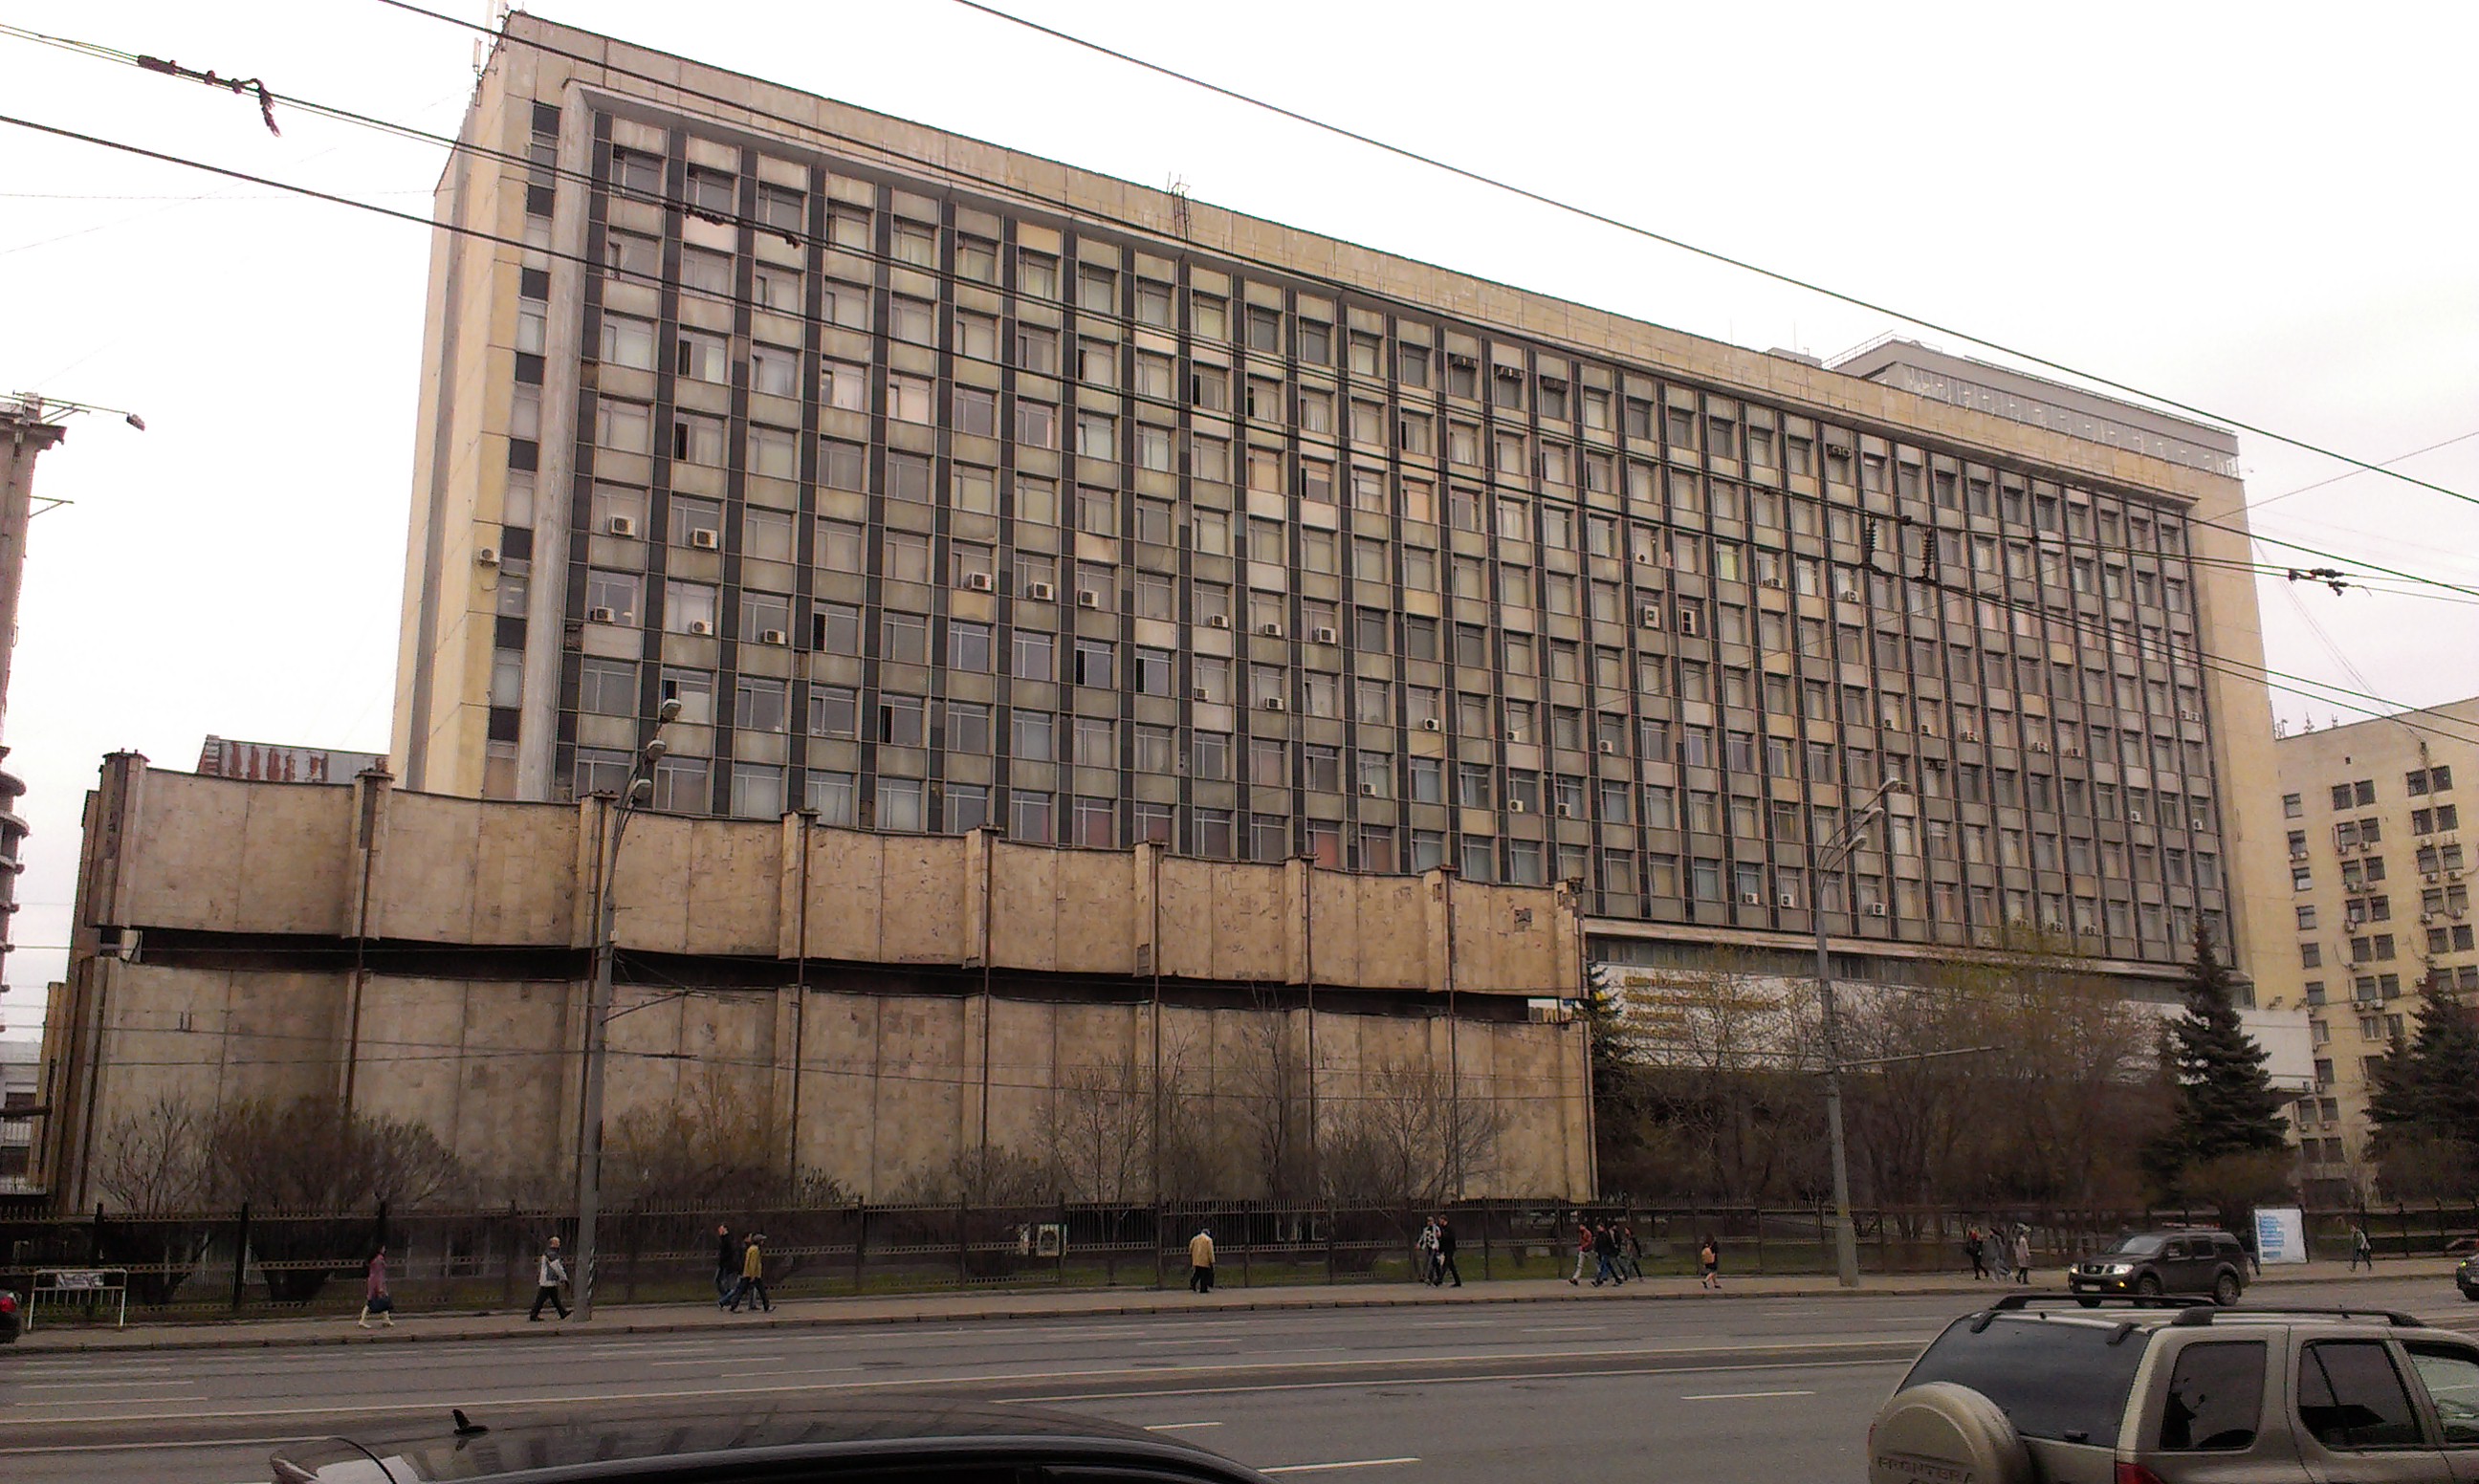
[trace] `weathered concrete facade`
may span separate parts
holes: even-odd
[[[1592,1186],[1588,1065],[1581,1028],[1529,1005],[1577,994],[1582,936],[1570,891],[1390,876],[1176,858],[1154,847],[1086,852],[1012,845],[984,831],[961,836],[885,835],[822,828],[799,814],[772,823],[642,814],[632,821],[615,888],[622,974],[611,1030],[610,1118],[665,1103],[693,1076],[719,1075],[792,1131],[790,1161],[877,1199],[978,1149],[1036,1149],[1066,1085],[1117,1066],[1207,1104],[1253,1095],[1269,1053],[1300,1067],[1304,1100],[1346,1107],[1413,1072],[1498,1120],[1487,1156],[1463,1172],[1469,1194],[1583,1195]],[[341,1093],[358,1111],[426,1123],[500,1196],[552,1190],[571,1173],[595,882],[609,803],[509,804],[402,792],[377,772],[345,786],[256,783],[154,771],[137,755],[115,755],[89,800],[70,973],[52,1002],[42,1179],[69,1206],[91,1205],[93,1152],[117,1120],[168,1094],[207,1107],[243,1097]]]

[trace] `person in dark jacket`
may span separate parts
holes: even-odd
[[[1456,1239],[1450,1224],[1443,1214],[1434,1218],[1436,1238],[1435,1247],[1438,1281],[1451,1280],[1451,1287],[1463,1287],[1455,1262]]]
[[[1593,1228],[1594,1252],[1597,1265],[1593,1286],[1601,1286],[1605,1280],[1614,1287],[1625,1281],[1617,1267],[1617,1242],[1609,1224],[1597,1221]]]
[[[741,1246],[732,1238],[728,1225],[719,1223],[716,1229],[715,1266],[714,1280],[718,1296],[718,1308],[728,1308],[738,1284],[743,1258]]]

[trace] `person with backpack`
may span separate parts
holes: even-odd
[[[1440,1267],[1438,1257],[1438,1223],[1434,1216],[1426,1219],[1415,1244],[1418,1270],[1424,1284],[1434,1287],[1440,1282]]]
[[[538,1258],[537,1272],[537,1292],[527,1318],[531,1321],[541,1321],[543,1308],[547,1302],[553,1307],[561,1319],[569,1318],[569,1311],[561,1296],[561,1288],[569,1279],[561,1254],[559,1238],[551,1237]]]

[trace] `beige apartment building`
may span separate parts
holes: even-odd
[[[1836,368],[1728,345],[1255,218],[518,13],[494,52],[439,190],[393,760],[409,790],[550,803],[616,787],[667,699],[685,708],[654,782],[661,811],[931,836],[993,826],[1012,841],[1404,875],[1448,868],[1467,883],[1574,883],[1594,959],[1653,968],[1712,954],[1793,975],[1821,913],[1845,974],[1901,980],[2022,922],[2069,934],[2134,998],[2166,1000],[2200,919],[2247,970],[2293,955],[2275,800],[2237,781],[2271,776],[2271,735],[2235,441],[2225,432],[1897,341]],[[1909,783],[1866,849],[1821,872],[1815,849],[1888,774]]]
[[[2395,1038],[2415,1034],[2416,995],[2430,970],[2466,1002],[2479,995],[2479,942],[2475,942],[2470,888],[2479,881],[2479,835],[2466,842],[2458,783],[2479,781],[2479,697],[2425,709],[2318,729],[2289,731],[2275,743],[2282,811],[2286,818],[2295,939],[2294,956],[2258,975],[2260,992],[2307,1007],[2314,1051],[2315,1094],[2296,1104],[2298,1131],[2312,1179],[2324,1194],[2376,1194],[2365,1111],[2371,1069]]]

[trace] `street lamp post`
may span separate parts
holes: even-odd
[[[653,798],[652,770],[666,754],[666,745],[657,735],[643,746],[613,809],[610,831],[600,857],[592,986],[586,1012],[577,1162],[577,1224],[575,1247],[576,1299],[574,1313],[580,1321],[592,1319],[607,1045],[616,956],[616,912],[614,892],[620,846],[630,815]],[[681,703],[669,699],[657,711],[657,728],[677,719]]]
[[[1843,1115],[1837,1003],[1830,969],[1826,921],[1818,892],[1812,882],[1810,906],[1815,931],[1816,968],[1826,1067],[1826,1106],[1835,1214],[1834,1234],[1837,1281],[1842,1288],[1857,1288],[1859,1281],[1855,1231],[1853,1219],[1847,1144]],[[1864,839],[1867,827],[1884,814],[1883,802],[1889,794],[1903,790],[1899,775],[1886,777],[1830,841],[1820,847],[1815,872],[1816,883],[1843,863]]]

